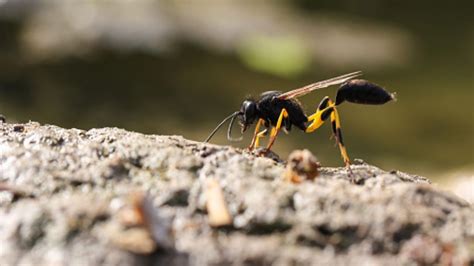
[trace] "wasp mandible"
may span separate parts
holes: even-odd
[[[288,133],[293,125],[305,132],[310,133],[318,129],[326,120],[330,119],[332,131],[334,135],[342,157],[346,166],[350,166],[350,160],[343,139],[339,114],[336,107],[345,101],[355,103],[362,104],[381,105],[395,99],[395,94],[388,92],[380,86],[363,79],[353,79],[362,75],[362,71],[358,71],[310,84],[306,86],[283,93],[278,91],[269,91],[262,93],[258,100],[250,99],[245,100],[241,105],[240,109],[224,119],[211,133],[205,141],[208,142],[219,129],[229,120],[231,120],[228,128],[227,135],[228,140],[233,141],[241,140],[242,138],[236,139],[232,138],[231,133],[235,118],[238,118],[241,126],[241,133],[245,132],[249,126],[256,122],[256,126],[252,140],[248,148],[252,150],[258,147],[261,138],[267,135],[270,129],[270,138],[266,147],[265,151],[269,151],[274,143],[281,129]],[[323,98],[319,105],[314,113],[308,116],[305,114],[300,103],[297,98],[307,94],[315,90],[341,84],[337,92],[335,102],[327,96]],[[260,131],[262,126],[266,128]]]

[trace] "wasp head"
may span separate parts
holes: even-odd
[[[241,127],[243,132],[252,124],[253,124],[258,117],[257,112],[257,106],[255,101],[253,100],[245,100],[241,105],[239,118]]]
[[[226,122],[230,120],[230,121],[227,133],[227,139],[230,141],[241,141],[242,137],[236,139],[232,138],[231,133],[235,118],[239,118],[242,129],[242,134],[258,117],[256,103],[254,100],[247,100],[242,103],[240,110],[233,113],[224,119],[209,135],[204,142],[208,142],[214,135]]]

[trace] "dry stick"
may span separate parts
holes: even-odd
[[[7,184],[9,183],[2,183],[4,182],[0,183],[0,191],[6,191],[12,193],[14,197],[18,198],[29,197],[34,197],[34,194],[15,185]]]
[[[232,219],[227,208],[223,193],[221,188],[218,182],[214,179],[208,178],[206,184],[206,204],[209,220],[209,224],[213,227],[218,227],[232,224]]]
[[[135,192],[135,195],[132,194],[132,200],[142,222],[155,242],[162,248],[173,248],[173,238],[172,240],[171,232],[163,218],[160,214],[159,210],[155,209],[154,207],[152,198],[145,192]]]

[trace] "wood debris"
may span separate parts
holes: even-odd
[[[6,183],[0,183],[0,191],[4,191],[8,192],[12,194],[14,199],[23,198],[33,198],[34,196],[31,192],[22,188],[21,188],[18,186]]]
[[[209,224],[213,227],[219,227],[228,225],[232,224],[232,219],[228,210],[227,207],[222,189],[219,184],[215,179],[208,179],[206,183],[206,206],[208,214]]]
[[[166,219],[160,216],[158,210],[153,205],[152,199],[146,194],[142,192],[134,192],[130,194],[126,203],[118,212],[116,216],[116,222],[108,225],[107,230],[110,239],[113,244],[123,249],[140,254],[148,254],[155,251],[158,248],[172,248],[174,244],[174,239],[172,234],[171,225]]]
[[[291,153],[288,160],[284,174],[284,178],[288,181],[294,183],[299,183],[305,180],[314,180],[319,174],[319,170],[320,164],[315,156],[308,150],[304,149],[305,150],[296,150]]]

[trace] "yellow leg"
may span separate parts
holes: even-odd
[[[266,149],[269,150],[271,150],[270,149],[274,143],[279,132],[280,131],[283,120],[283,119],[288,117],[288,113],[287,113],[286,109],[283,108],[279,116],[276,126],[272,128],[272,129],[269,142]]]
[[[343,141],[341,128],[339,115],[336,108],[334,108],[334,110],[331,114],[331,124],[334,136],[336,137],[336,140],[340,150],[340,152],[346,166],[350,166],[350,160],[348,155]]]
[[[312,123],[306,128],[306,132],[309,133],[314,131],[320,127],[324,122],[327,119],[328,115],[331,111],[333,106],[329,106],[329,102],[330,100],[328,96],[327,96],[323,98],[314,114],[308,117],[308,121]]]
[[[318,109],[315,114],[312,115],[308,117],[308,121],[312,123],[306,128],[305,132],[310,133],[314,131],[320,127],[328,117],[329,114],[333,112],[335,108],[334,104],[331,105],[321,110]]]
[[[248,148],[250,150],[251,150],[258,146],[258,136],[261,125],[265,122],[264,121],[263,119],[259,119],[256,125],[253,138],[252,137],[252,141]]]
[[[340,152],[346,166],[350,166],[350,161],[342,138],[342,134],[340,120],[336,107],[333,101],[332,101],[327,97],[325,97],[318,108],[316,112],[312,115],[308,117],[308,121],[311,122],[307,128],[306,128],[305,132],[310,133],[314,131],[319,128],[330,115],[331,119],[331,124],[333,133],[335,137],[340,150]]]
[[[262,131],[257,134],[254,146],[254,148],[258,148],[259,147],[259,143],[260,139],[261,138],[265,136],[267,132],[267,129],[266,129]]]

